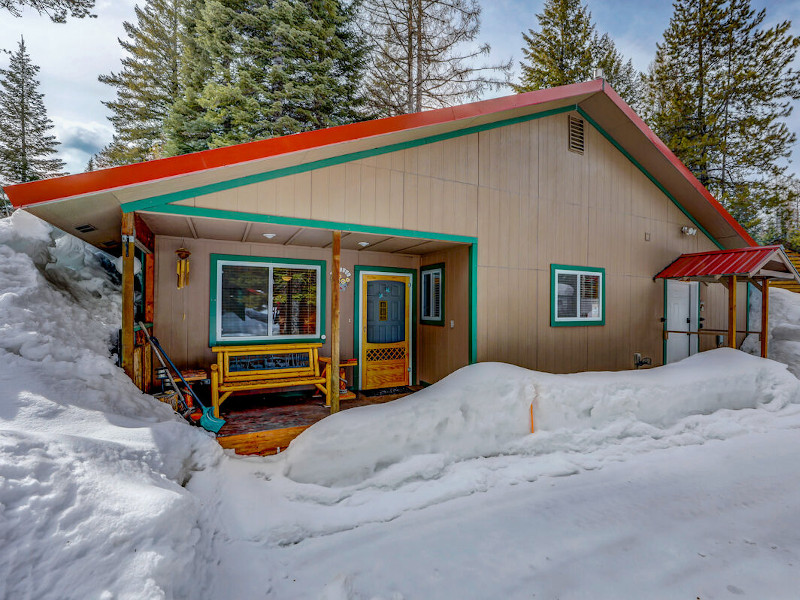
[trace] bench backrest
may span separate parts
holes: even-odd
[[[318,351],[322,344],[318,343],[305,344],[258,345],[240,346],[218,346],[211,348],[217,355],[218,370],[222,382],[265,380],[292,377],[312,377],[319,376],[319,368]]]

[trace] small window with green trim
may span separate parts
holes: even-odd
[[[432,265],[426,266],[420,268],[421,278],[421,321],[423,324],[444,326],[444,290],[445,273],[444,262]]]
[[[211,321],[212,343],[274,342],[316,340],[322,338],[322,300],[325,294],[322,277],[325,261],[297,261],[290,259],[211,255],[212,284]]]
[[[551,326],[603,325],[605,321],[605,272],[603,268],[557,265],[551,265]]]

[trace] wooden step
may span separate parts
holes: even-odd
[[[286,449],[291,441],[310,426],[300,426],[288,428],[218,437],[217,441],[223,448],[234,449],[237,455],[270,455],[275,454],[282,450]]]

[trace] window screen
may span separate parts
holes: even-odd
[[[219,341],[318,337],[320,333],[319,321],[320,265],[288,265],[279,263],[223,260],[216,260],[217,274],[216,334]]]
[[[421,268],[421,320],[430,324],[443,324],[444,316],[444,264],[439,264]]]
[[[604,270],[584,267],[571,267],[556,265],[552,265],[551,270],[553,307],[551,313],[551,325],[604,324]]]

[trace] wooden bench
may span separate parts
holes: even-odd
[[[219,407],[233,392],[265,390],[303,385],[314,385],[326,398],[326,402],[330,403],[330,369],[325,365],[321,371],[318,353],[321,343],[307,343],[305,344],[287,344],[232,346],[218,346],[211,348],[217,355],[217,363],[211,366],[211,385],[212,401],[215,416],[219,418]]]

